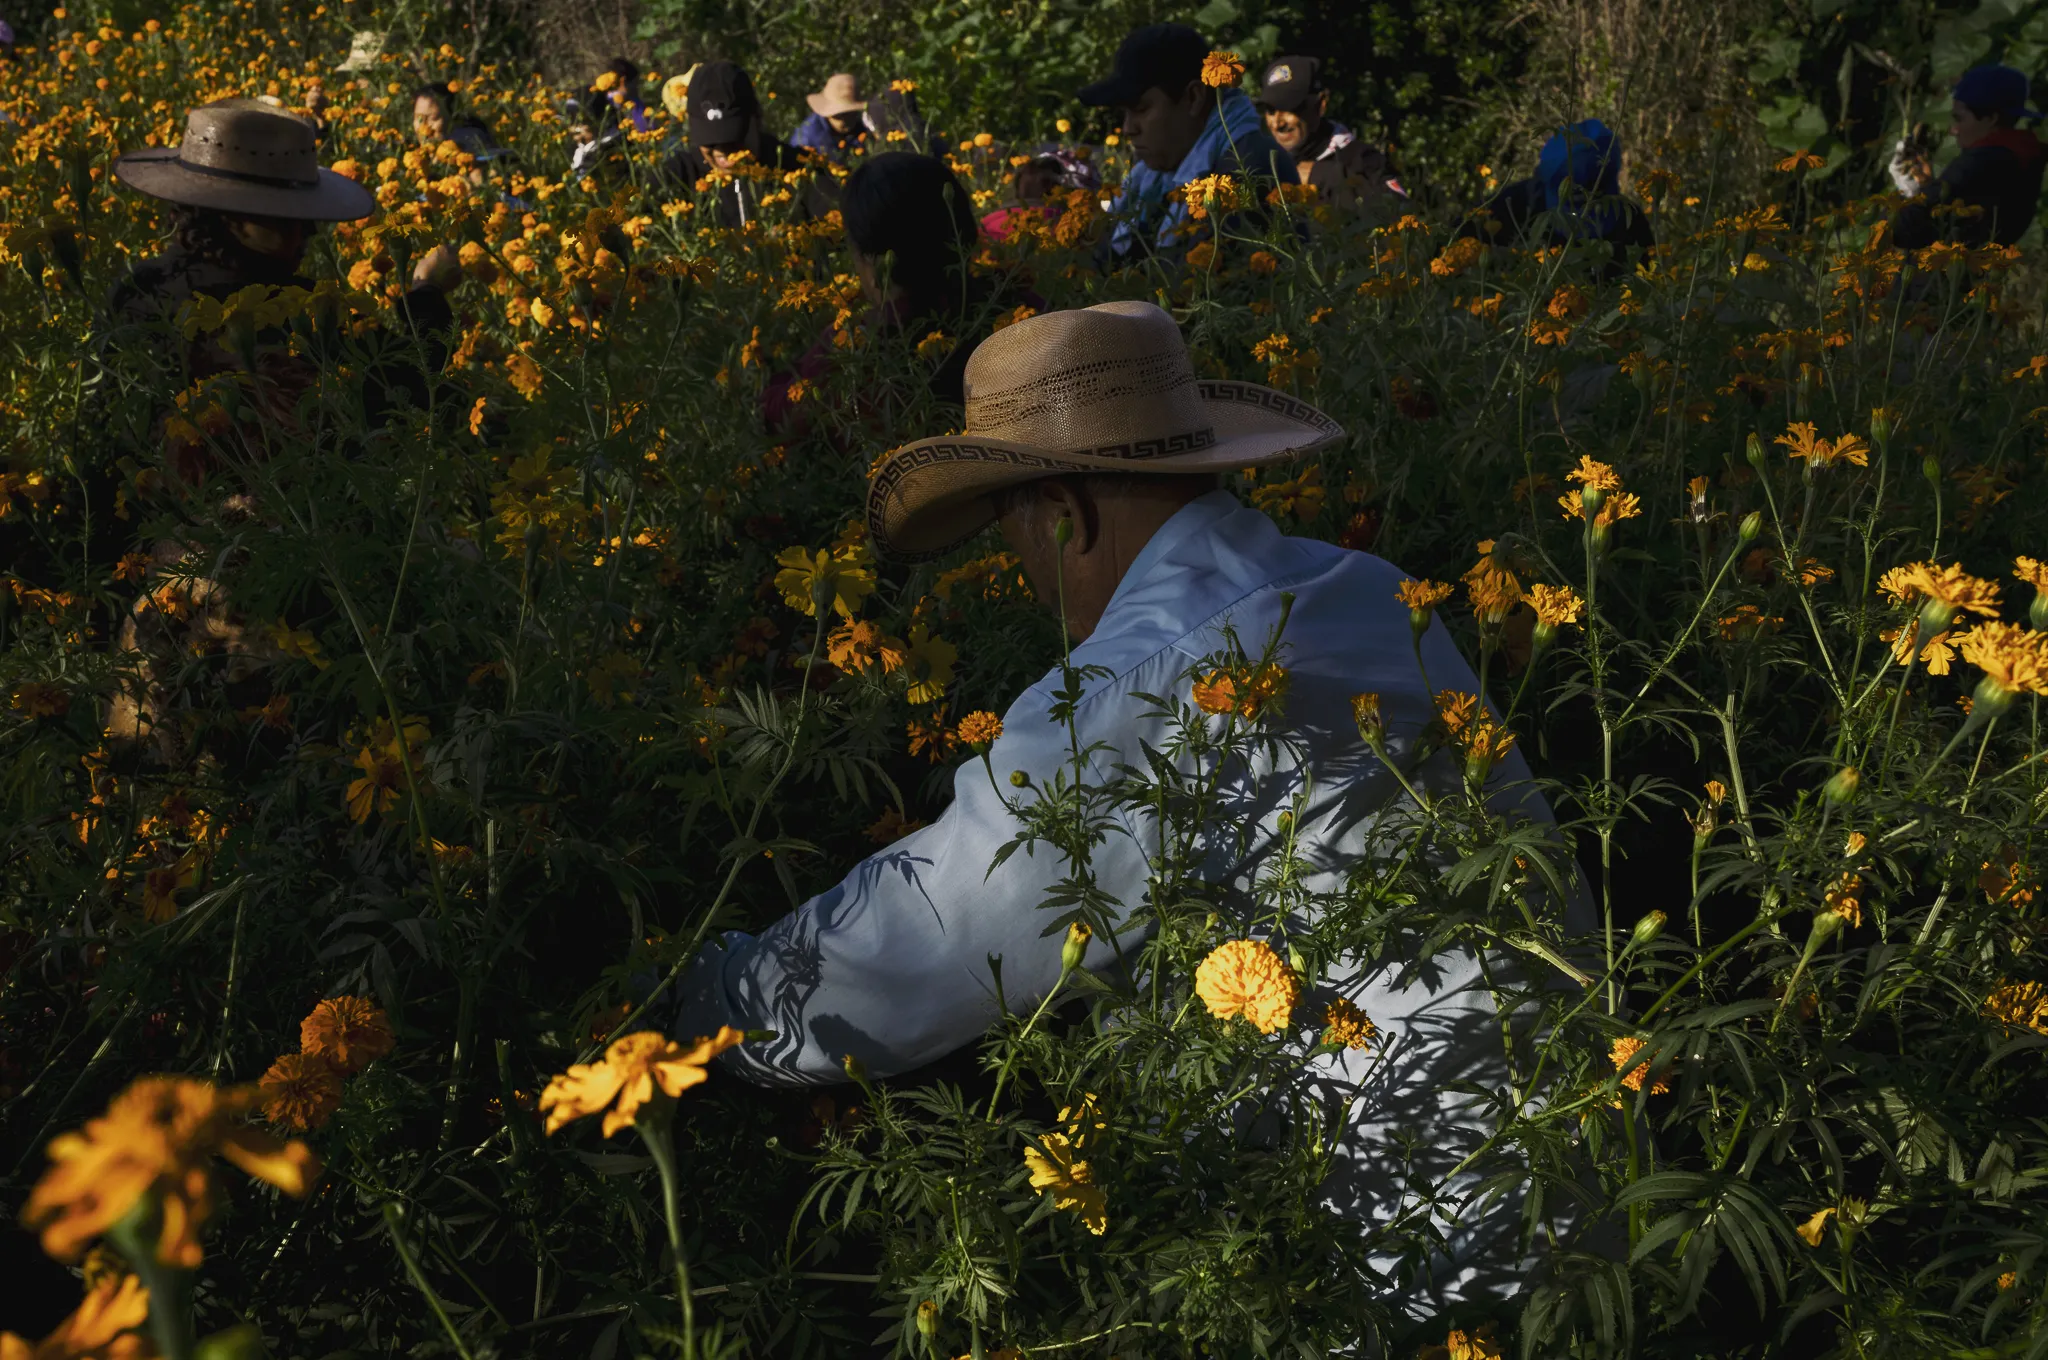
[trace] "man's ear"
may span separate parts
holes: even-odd
[[[1087,554],[1100,540],[1099,514],[1094,500],[1076,478],[1054,477],[1038,483],[1047,532],[1052,534],[1056,553]],[[1068,523],[1068,539],[1063,548],[1059,544],[1058,537],[1062,520]]]
[[[1326,114],[1329,96],[1329,92],[1326,90],[1318,92],[1316,96],[1315,112],[1316,118],[1320,122]]]
[[[1214,97],[1211,89],[1198,79],[1190,82],[1183,94],[1181,101],[1184,110],[1190,117],[1205,118]]]

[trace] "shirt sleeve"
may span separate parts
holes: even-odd
[[[910,1070],[972,1041],[997,1019],[1000,1010],[989,958],[1000,958],[1003,995],[1011,1010],[1034,1006],[1058,984],[1064,932],[1045,934],[1057,913],[1042,908],[1049,890],[1068,873],[1065,859],[1047,843],[1018,849],[999,867],[990,867],[1021,826],[1005,801],[1033,795],[1011,787],[1010,774],[1021,768],[1042,791],[1063,767],[1073,779],[1065,730],[1051,721],[1036,688],[1005,714],[1005,735],[990,748],[988,762],[972,759],[957,769],[953,804],[933,823],[863,861],[842,882],[755,936],[734,933],[705,951],[678,984],[682,995],[673,1031],[684,1037],[713,1032],[719,1024],[777,1032],[775,1040],[747,1044],[724,1055],[740,1074],[763,1085],[806,1085],[844,1081],[844,1059],[852,1054],[878,1077]],[[1144,854],[1119,823],[1094,850],[1094,872],[1104,882],[1144,882]],[[1092,967],[1108,963],[1114,952],[1098,939],[1087,960]],[[1089,782],[1102,782],[1104,771],[1089,769]]]

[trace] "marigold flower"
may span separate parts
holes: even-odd
[[[1355,722],[1361,738],[1367,745],[1375,748],[1384,741],[1385,731],[1380,695],[1376,692],[1351,695],[1350,702]]]
[[[151,1340],[137,1332],[146,1325],[149,1308],[148,1291],[136,1276],[122,1270],[93,1281],[89,1264],[87,1291],[76,1311],[39,1343],[33,1344],[11,1332],[0,1334],[0,1360],[150,1360],[158,1354]]]
[[[1278,664],[1267,662],[1246,670],[1215,670],[1206,679],[1196,681],[1192,687],[1192,700],[1201,711],[1215,715],[1235,713],[1248,721],[1257,718],[1267,705],[1283,697],[1289,684],[1289,673]]]
[[[1241,1016],[1262,1033],[1271,1035],[1286,1027],[1299,994],[1299,982],[1284,960],[1266,942],[1246,939],[1226,942],[1211,952],[1197,968],[1195,990],[1212,1014],[1221,1020]]]
[[[1665,1094],[1670,1089],[1662,1077],[1652,1075],[1647,1061],[1630,1066],[1634,1059],[1647,1045],[1644,1040],[1633,1036],[1624,1036],[1614,1040],[1610,1049],[1610,1059],[1616,1071],[1621,1074],[1621,1084],[1629,1089],[1641,1091],[1648,1080],[1650,1094]]]
[[[1527,590],[1526,599],[1536,613],[1539,625],[1554,628],[1578,622],[1585,604],[1570,586],[1554,587],[1544,584],[1534,584]]]
[[[322,1128],[339,1108],[342,1094],[341,1074],[325,1058],[305,1053],[281,1055],[258,1081],[264,1115],[271,1122],[299,1133]]]
[[[1984,1004],[1985,1012],[2009,1027],[2026,1029],[2048,1037],[2048,988],[2039,982],[2004,982],[1988,996]]]
[[[2013,624],[1994,621],[1983,623],[1960,635],[1956,642],[1964,659],[1984,672],[1985,682],[2006,699],[2019,693],[2048,694],[2048,635]],[[1980,703],[1991,697],[1981,692],[1976,697]]]
[[[70,693],[59,686],[43,682],[28,681],[19,683],[14,687],[10,701],[13,708],[33,718],[55,718],[64,716],[70,708]]]
[[[1794,422],[1788,429],[1787,434],[1775,437],[1773,442],[1787,448],[1791,457],[1808,461],[1812,465],[1827,467],[1838,461],[1845,461],[1857,466],[1868,466],[1868,446],[1855,434],[1846,434],[1832,441],[1818,437],[1815,425],[1811,422]]]
[[[890,806],[871,824],[866,829],[866,834],[877,845],[889,845],[925,825],[921,820],[906,818],[895,806]]]
[[[2028,556],[2020,556],[2015,559],[2013,576],[2032,587],[2038,592],[2048,593],[2048,564]]]
[[[1974,613],[1987,618],[1997,618],[2001,588],[1998,583],[1969,575],[1956,563],[1943,568],[1932,562],[1923,562],[1888,571],[1880,577],[1879,587],[1897,603],[1923,600],[1945,612],[1948,617],[1961,613]],[[1946,620],[1926,621],[1923,613],[1923,625],[1934,631],[1940,631]]]
[[[1492,1324],[1488,1322],[1469,1334],[1456,1328],[1448,1332],[1444,1345],[1424,1347],[1419,1354],[1419,1360],[1500,1360],[1501,1353],[1494,1341]]]
[[[157,1244],[157,1260],[184,1269],[196,1269],[203,1258],[199,1235],[214,1208],[208,1164],[218,1155],[293,1196],[304,1196],[320,1165],[302,1142],[281,1142],[246,1126],[246,1116],[259,1097],[255,1086],[221,1088],[204,1081],[172,1075],[139,1078],[82,1129],[52,1138],[47,1151],[53,1165],[33,1189],[22,1215],[26,1226],[41,1229],[45,1251],[60,1260],[75,1260],[87,1243],[119,1222],[148,1193],[160,1196],[162,1226]]]
[[[959,723],[956,735],[959,741],[969,746],[979,748],[992,744],[1002,736],[1003,724],[1001,718],[991,711],[978,710],[967,714]]]
[[[926,625],[918,624],[912,627],[905,642],[903,668],[910,681],[906,697],[914,705],[933,703],[943,697],[953,677],[959,651],[953,644],[928,633]]]
[[[819,552],[813,555],[800,546],[786,549],[776,557],[781,569],[773,580],[788,605],[808,616],[817,617],[821,602],[849,621],[875,587],[875,576],[868,563],[864,544],[841,553]]]
[[[603,1112],[602,1134],[608,1139],[620,1128],[635,1125],[640,1109],[654,1101],[656,1087],[670,1100],[709,1078],[705,1066],[718,1054],[744,1041],[743,1032],[723,1025],[714,1036],[700,1037],[688,1048],[655,1031],[640,1031],[616,1040],[598,1063],[572,1065],[567,1072],[553,1077],[541,1096],[539,1109],[546,1114],[545,1131],[551,1134],[574,1119]]]
[[[864,674],[877,666],[884,675],[901,668],[905,659],[904,641],[887,635],[880,625],[863,619],[840,624],[827,638],[827,658],[837,668],[851,674]]]
[[[1212,50],[1203,61],[1201,76],[1203,84],[1212,88],[1224,88],[1235,86],[1243,76],[1245,65],[1240,55],[1232,51]]]
[[[1377,1026],[1353,1001],[1340,997],[1330,1003],[1325,1010],[1322,1043],[1336,1044],[1352,1050],[1366,1049],[1380,1035]]]
[[[1825,909],[1840,917],[1849,926],[1860,927],[1862,923],[1861,895],[1862,889],[1862,879],[1857,874],[1844,872],[1825,890],[1823,904]]]
[[[1397,598],[1413,613],[1427,614],[1448,600],[1455,590],[1450,584],[1425,580],[1407,580],[1400,583],[1396,590]]]
[[[543,383],[543,374],[538,365],[528,355],[516,353],[505,358],[504,365],[507,377],[514,389],[531,402],[537,395]]]
[[[1795,1229],[1797,1235],[1811,1247],[1818,1247],[1824,1235],[1827,1220],[1837,1212],[1833,1205],[1816,1211]]]
[[[1247,267],[1253,274],[1266,275],[1274,274],[1278,269],[1279,261],[1271,252],[1260,250],[1255,252],[1247,259]]]
[[[1076,1213],[1091,1234],[1101,1236],[1106,1230],[1106,1192],[1095,1184],[1089,1161],[1079,1158],[1074,1140],[1063,1133],[1047,1132],[1039,1136],[1039,1146],[1025,1148],[1023,1156],[1030,1173],[1031,1188],[1053,1191],[1055,1208]]]
[[[2020,861],[2016,847],[2008,845],[2003,847],[1997,859],[1983,861],[1978,880],[1978,886],[1992,903],[2004,903],[2022,911],[2032,904],[2036,893],[2032,885],[2032,872],[2026,864]]]
[[[1228,174],[1211,174],[1190,179],[1179,191],[1191,219],[1203,221],[1212,211],[1226,213],[1236,211],[1243,203],[1243,196],[1238,182]]]
[[[324,1060],[344,1075],[356,1073],[393,1051],[396,1042],[385,1012],[366,997],[344,996],[320,1000],[300,1024],[301,1052]]]

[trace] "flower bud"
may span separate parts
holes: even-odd
[[[1767,470],[1768,462],[1765,450],[1760,438],[1755,432],[1747,435],[1746,448],[1747,460],[1756,471],[1762,473]]]
[[[1591,541],[1593,550],[1597,553],[1604,553],[1609,546],[1611,538],[1611,527],[1608,521],[1594,520],[1592,524]]]
[[[1979,683],[1972,695],[1971,725],[1976,726],[1980,716],[1987,721],[2001,716],[2011,705],[2015,694],[1987,675]]]
[[[939,1324],[939,1309],[933,1300],[924,1300],[918,1306],[916,1316],[916,1326],[919,1333],[928,1339],[936,1336]]]
[[[1881,407],[1872,409],[1870,425],[1872,442],[1882,449],[1887,445],[1892,432],[1891,416],[1886,408]]]
[[[1371,749],[1378,753],[1383,744],[1385,735],[1384,722],[1380,707],[1380,696],[1376,693],[1365,693],[1352,696],[1351,704],[1355,722],[1361,739]]]
[[[1411,633],[1415,639],[1419,640],[1427,633],[1432,622],[1433,610],[1410,609],[1410,617]]]
[[[1638,919],[1632,930],[1632,941],[1638,947],[1647,946],[1661,934],[1668,919],[1667,913],[1660,910],[1652,910]]]
[[[1013,788],[1023,789],[1030,784],[1030,776],[1024,770],[1013,770],[1009,776],[1009,782]]]
[[[1539,657],[1546,652],[1554,642],[1557,634],[1556,626],[1548,622],[1540,620],[1534,626],[1531,636],[1532,654]]]
[[[2037,592],[2030,606],[2029,619],[2031,626],[2038,631],[2048,631],[2048,592]]]
[[[849,1053],[842,1059],[842,1065],[848,1076],[854,1081],[864,1086],[868,1083],[869,1077],[868,1071],[863,1061]]]
[[[1813,914],[1808,943],[1810,947],[1817,947],[1825,942],[1847,924],[1847,919],[1832,909],[1828,909]]]
[[[1055,540],[1058,545],[1064,546],[1071,541],[1073,534],[1073,525],[1071,516],[1063,515],[1055,527],[1054,536]]]
[[[1939,490],[1942,479],[1942,469],[1939,461],[1934,455],[1930,454],[1924,457],[1922,463],[1922,470],[1923,476],[1935,489]]]
[[[1930,639],[1948,629],[1954,618],[1954,610],[1948,605],[1938,600],[1929,598],[1919,614],[1919,639]]]
[[[1854,766],[1844,766],[1832,775],[1823,787],[1823,796],[1830,803],[1841,805],[1851,802],[1858,794],[1860,783],[1860,773]]]
[[[1738,531],[1740,544],[1746,546],[1759,536],[1763,521],[1762,511],[1752,511],[1742,520]]]
[[[1076,921],[1070,925],[1062,950],[1061,961],[1062,973],[1069,973],[1080,967],[1092,936],[1092,928],[1084,922]]]
[[[1607,492],[1599,486],[1589,483],[1582,487],[1580,499],[1586,518],[1590,520],[1597,515],[1605,502]]]

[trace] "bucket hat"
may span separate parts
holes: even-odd
[[[865,111],[868,100],[860,93],[857,79],[850,73],[839,73],[831,76],[820,91],[807,94],[806,101],[813,112],[827,118]]]
[[[176,147],[150,148],[125,154],[116,160],[113,173],[124,183],[148,196],[186,205],[237,214],[311,221],[340,221],[364,218],[376,210],[376,200],[367,188],[318,164],[315,131],[307,121],[254,100],[223,100],[190,110],[182,143]]]
[[[1122,301],[1034,316],[1001,329],[975,349],[964,370],[966,432],[911,442],[886,454],[871,480],[867,502],[867,525],[877,553],[909,562],[940,555],[986,528],[999,514],[995,493],[1012,485],[1066,473],[1214,474],[1288,461],[1340,440],[1345,432],[1333,418],[1289,394],[1250,382],[1199,379],[1173,317],[1150,302]]]

